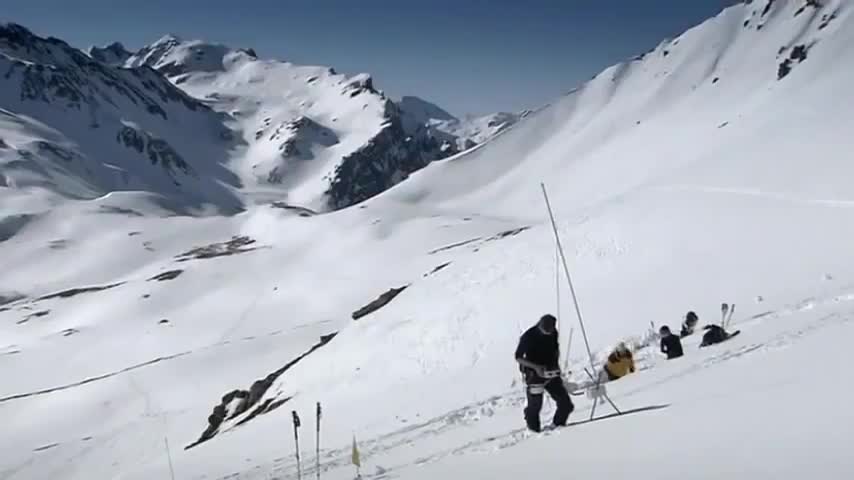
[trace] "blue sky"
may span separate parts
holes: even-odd
[[[78,47],[120,41],[130,48],[138,48],[169,32],[184,38],[200,38],[237,47],[254,48],[259,55],[304,64],[327,65],[347,74],[370,72],[377,86],[393,96],[416,95],[434,102],[454,114],[516,111],[545,104],[612,64],[656,46],[664,37],[673,37],[734,2],[730,0],[251,0],[3,0],[0,19],[23,24],[38,34],[56,36]]]

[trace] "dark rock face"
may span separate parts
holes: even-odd
[[[392,288],[382,294],[376,299],[352,313],[353,320],[357,320],[374,312],[385,306],[393,300],[397,296],[408,287],[408,285],[397,288]]]
[[[39,301],[47,300],[57,298],[69,298],[80,294],[96,292],[114,288],[122,285],[125,283],[123,282],[116,283],[107,285],[75,288],[70,289],[42,296],[36,299]]]
[[[447,142],[440,143],[433,132],[428,129],[423,129],[410,135],[403,129],[399,108],[392,102],[387,100],[385,113],[386,123],[384,128],[362,148],[344,158],[335,171],[327,193],[330,207],[334,209],[344,208],[366,200],[384,191],[407,178],[409,174],[422,168],[431,162],[458,153],[457,147]]]
[[[293,397],[287,397],[279,399],[270,398],[262,402],[260,401],[274,382],[288,370],[315,351],[329,343],[338,333],[334,332],[320,337],[320,341],[314,345],[307,351],[295,358],[279,369],[252,383],[249,390],[237,389],[233,390],[222,397],[220,403],[214,407],[213,411],[208,418],[208,426],[196,441],[186,446],[185,451],[215,437],[224,421],[233,419],[254,407],[256,408],[236,424],[241,425],[250,421],[260,415],[271,411],[279,407],[291,399]]]
[[[150,134],[139,130],[131,126],[124,125],[118,133],[116,139],[119,143],[140,153],[145,152],[152,164],[161,166],[168,171],[173,172],[178,169],[185,174],[193,174],[192,170],[189,165],[176,150],[169,145],[166,141],[154,137]]]
[[[149,281],[166,281],[175,279],[183,273],[183,270],[178,269],[172,270],[161,273],[152,277],[147,280]]]
[[[178,261],[188,261],[194,259],[207,259],[244,253],[256,250],[259,247],[253,246],[257,241],[247,236],[234,236],[231,240],[216,243],[200,247],[196,247],[188,251],[177,256]]]
[[[803,45],[798,45],[793,48],[788,58],[781,63],[778,68],[778,80],[781,80],[791,73],[793,66],[800,63],[807,59],[808,47],[802,44]]]

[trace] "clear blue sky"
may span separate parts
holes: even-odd
[[[656,46],[664,37],[672,37],[716,13],[733,0],[266,0],[2,0],[0,20],[18,22],[42,35],[56,36],[80,48],[120,41],[130,48],[138,48],[169,32],[188,39],[199,38],[236,47],[254,48],[259,55],[298,63],[331,66],[344,73],[370,72],[377,86],[393,96],[416,95],[436,103],[455,114],[521,110],[545,104],[610,65]]]

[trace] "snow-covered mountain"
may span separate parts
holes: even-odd
[[[479,148],[430,164],[390,189],[355,206],[320,215],[282,203],[255,206],[231,216],[171,216],[151,199],[129,194],[57,202],[40,214],[28,213],[32,198],[0,192],[3,208],[22,213],[0,219],[0,339],[0,412],[7,435],[0,437],[0,477],[12,480],[35,478],[169,478],[244,479],[297,478],[291,411],[300,413],[303,477],[314,476],[314,402],[323,402],[322,479],[353,478],[350,450],[354,432],[360,442],[364,476],[378,479],[456,477],[511,479],[561,475],[582,478],[847,478],[854,468],[845,437],[854,424],[840,357],[854,337],[854,267],[847,261],[854,238],[854,190],[850,185],[854,97],[846,93],[854,80],[854,5],[846,1],[752,1],[731,8],[639,57],[607,69],[569,94],[528,115]],[[574,328],[568,362],[574,382],[585,380],[586,353],[567,289],[561,284],[551,229],[538,183],[547,184],[596,361],[621,339],[634,345],[639,371],[607,386],[612,399],[631,414],[532,436],[522,426],[524,395],[512,354],[518,335],[546,311],[559,314],[564,346]],[[738,305],[732,323],[742,334],[723,344],[698,350],[698,338],[685,338],[686,357],[668,362],[658,354],[649,323],[677,325],[690,308],[706,323],[719,322],[721,301]],[[224,64],[223,69],[170,76],[190,92],[240,71]],[[212,108],[258,114],[220,90]],[[593,405],[580,395],[571,420],[585,422]],[[416,120],[443,115],[439,110],[409,107]],[[332,91],[335,74],[318,72],[318,82]],[[238,58],[251,78],[262,67]]]
[[[319,210],[345,207],[378,194],[434,160],[458,153],[458,144],[473,145],[427,125],[404,125],[400,108],[374,87],[370,75],[343,76],[326,67],[308,67],[258,59],[254,52],[167,36],[132,54],[118,42],[102,48],[90,47],[86,55],[59,40],[40,38],[19,25],[8,24],[0,32],[0,50],[10,73],[4,80],[2,104],[18,135],[5,160],[9,186],[20,189],[35,185],[51,194],[77,198],[94,198],[114,190],[154,192],[178,207],[212,205],[230,212],[249,204],[278,201]]]
[[[338,208],[357,203],[383,191],[432,161],[458,152],[452,145],[443,146],[435,139],[430,129],[408,131],[403,128],[398,107],[374,86],[372,78],[365,73],[348,78],[327,67],[299,66],[281,62],[259,60],[252,50],[235,50],[198,41],[183,41],[173,36],[166,36],[132,56],[125,64],[130,67],[149,66],[164,74],[178,86],[196,98],[203,98],[213,109],[230,115],[232,128],[242,133],[244,146],[232,154],[232,167],[240,177],[245,189],[263,201],[277,200],[321,210],[329,206]]]
[[[530,112],[523,112],[519,114],[503,112],[482,116],[469,116],[461,120],[436,105],[414,96],[404,96],[397,103],[402,114],[405,127],[411,131],[420,128],[428,128],[445,135],[445,142],[455,142],[460,151],[466,150],[489,140],[499,133],[513,125]]]
[[[93,198],[114,191],[147,191],[170,199],[177,205],[197,208],[209,204],[234,212],[242,205],[233,190],[238,186],[237,178],[225,166],[231,134],[223,125],[224,118],[188,95],[149,68],[119,69],[100,63],[56,38],[44,39],[15,24],[0,25],[0,67],[5,73],[0,82],[0,106],[3,110],[3,128],[0,134],[6,147],[0,152],[0,176],[3,184],[18,191],[31,190],[73,198]]]

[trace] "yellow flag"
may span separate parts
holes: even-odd
[[[352,463],[358,467],[361,467],[360,456],[355,436],[353,438],[352,450],[352,454],[351,457]]]

